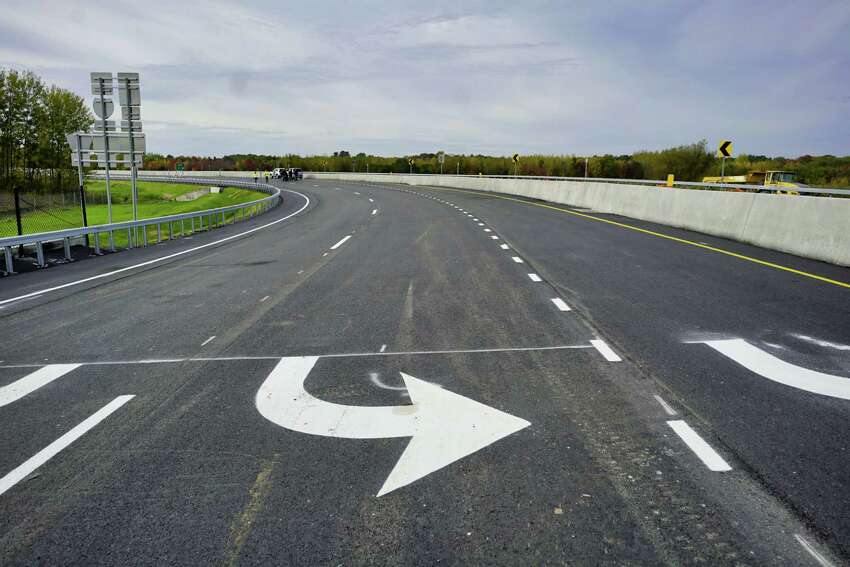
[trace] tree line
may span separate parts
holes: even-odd
[[[71,170],[70,150],[65,135],[76,131],[89,129],[95,120],[82,98],[68,90],[53,85],[47,86],[43,80],[32,72],[0,68],[0,191],[56,191],[76,186],[76,172]]]
[[[469,154],[444,154],[442,172],[472,175],[518,175],[639,179],[665,180],[670,173],[679,181],[700,181],[706,176],[720,175],[720,161],[709,148],[706,139],[697,142],[656,151],[640,151],[632,154],[580,156],[574,155],[522,155],[516,165],[510,156],[492,156]],[[302,156],[295,154],[273,155],[251,154],[236,154],[216,157],[183,156],[146,154],[144,168],[154,170],[175,170],[180,163],[188,171],[266,171],[279,167],[299,167],[307,171],[393,173],[440,173],[439,152],[402,156],[378,156],[341,150],[329,155]],[[803,156],[791,159],[758,155],[741,155],[727,161],[725,168],[726,175],[744,174],[750,171],[785,170],[796,172],[801,180],[811,186],[850,187],[850,156]]]

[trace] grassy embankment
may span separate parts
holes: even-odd
[[[222,188],[220,193],[203,195],[189,201],[177,201],[175,197],[210,187],[205,185],[177,184],[162,182],[139,182],[137,186],[139,195],[139,218],[151,218],[211,209],[253,201],[265,197],[266,193],[236,188]],[[62,208],[56,207],[45,210],[39,210],[23,215],[22,220],[26,233],[66,229],[82,225],[81,212],[78,205]],[[129,181],[111,181],[110,186],[112,202],[113,222],[132,220],[132,207]],[[88,202],[106,202],[106,181],[89,180],[85,186]],[[108,213],[106,204],[89,204],[87,208],[88,226],[108,223]],[[115,232],[116,246],[123,247],[127,242],[127,232]],[[148,227],[148,239],[156,240],[156,226]],[[168,224],[161,226],[163,239],[170,235]],[[106,246],[106,235],[101,235],[101,245]],[[179,233],[179,223],[174,223],[175,234]],[[227,223],[233,220],[232,213],[226,216]],[[5,221],[14,223],[14,218]]]

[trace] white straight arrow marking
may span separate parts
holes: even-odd
[[[529,422],[403,373],[401,374],[413,405],[367,407],[336,404],[315,398],[304,389],[304,383],[319,357],[283,357],[256,393],[256,406],[262,416],[282,427],[307,434],[354,439],[408,437],[412,438],[378,493],[379,497],[415,481],[530,425]]]
[[[49,383],[78,368],[81,364],[50,364],[12,383],[0,388],[0,407],[10,404],[22,398]]]
[[[850,400],[850,379],[804,368],[784,361],[750,344],[742,339],[730,339],[727,340],[703,341],[709,346],[753,372],[778,383],[813,393],[842,399]]]

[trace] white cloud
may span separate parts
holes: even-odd
[[[846,104],[848,55],[842,39],[850,17],[846,1],[833,2],[707,5],[654,0],[641,4],[610,2],[602,10],[584,3],[529,6],[474,3],[459,8],[453,3],[364,3],[320,2],[309,4],[206,2],[173,3],[11,2],[0,25],[0,65],[31,68],[49,80],[87,96],[89,70],[134,70],[142,73],[143,118],[149,126],[149,146],[153,151],[216,154],[240,151],[279,153],[340,150],[400,153],[442,149],[469,152],[619,153],[719,137],[733,137],[739,150],[755,153],[840,153],[848,147],[850,134],[833,126],[850,118],[850,105]],[[735,12],[735,22],[711,11]]]

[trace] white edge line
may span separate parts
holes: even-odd
[[[732,470],[730,465],[683,420],[671,420],[666,422],[673,430],[692,451],[706,466],[710,470],[716,472],[724,472]]]
[[[662,398],[658,395],[652,395],[655,399],[663,409],[669,416],[674,416],[678,413]]]
[[[351,235],[347,235],[331,247],[330,250],[334,250],[338,248],[351,238]]]
[[[44,448],[29,459],[5,475],[0,481],[0,496],[33,472],[49,460],[82,436],[134,397],[134,395],[123,395],[116,398]]]
[[[795,538],[802,547],[823,567],[834,567],[834,564],[828,560],[820,553],[815,549],[813,545],[806,540],[801,534],[794,534]]]
[[[619,362],[623,360],[609,347],[605,341],[598,339],[595,340],[591,340],[590,342],[595,349],[609,362]]]
[[[48,293],[122,273],[174,258],[199,250],[220,244],[258,231],[280,223],[300,213],[310,205],[310,201],[308,197],[300,193],[285,189],[281,191],[286,191],[304,198],[306,202],[304,206],[289,215],[268,223],[228,237],[185,250],[115,270],[48,288],[0,301],[0,305],[2,305],[16,301],[33,297],[37,295]]]

